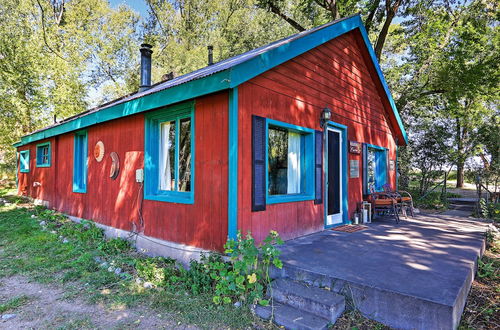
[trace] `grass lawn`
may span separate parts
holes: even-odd
[[[487,237],[487,248],[483,256],[479,262],[478,269],[475,280],[470,291],[461,321],[459,330],[478,329],[500,329],[500,234],[496,234],[490,233]]]
[[[121,328],[162,328],[184,327],[207,328],[268,329],[276,327],[254,316],[248,308],[213,304],[211,293],[194,293],[174,285],[146,285],[147,278],[153,278],[174,265],[161,259],[147,257],[138,253],[125,241],[117,239],[106,240],[101,231],[90,223],[76,224],[60,214],[34,206],[22,198],[13,195],[11,190],[0,189],[0,198],[8,201],[9,205],[0,205],[0,314],[20,313],[17,322],[21,321],[21,316],[27,319],[26,327],[45,328]],[[491,234],[487,252],[480,263],[478,275],[471,291],[462,319],[460,329],[487,329],[500,327],[499,308],[500,284],[499,272],[500,260],[500,244],[497,237]],[[331,329],[389,329],[382,324],[366,319],[358,311],[346,311]],[[43,315],[25,312],[39,308],[44,310]],[[36,323],[37,318],[43,318],[43,323]],[[161,265],[158,269],[147,265]],[[52,311],[46,312],[47,306],[52,307]],[[128,317],[120,319],[125,313]],[[117,267],[120,271],[115,273]]]
[[[177,287],[159,287],[145,288],[143,281],[139,282],[139,277],[135,266],[140,262],[147,263],[148,258],[136,252],[122,240],[105,240],[100,230],[94,226],[74,223],[64,217],[38,207],[34,207],[21,198],[7,194],[9,190],[0,190],[0,197],[13,204],[0,207],[0,281],[15,278],[24,279],[54,288],[63,288],[62,299],[75,300],[83,305],[102,306],[104,312],[112,310],[151,310],[158,314],[163,314],[166,325],[194,325],[201,328],[267,328],[271,326],[252,315],[248,308],[225,305],[218,306],[213,304],[212,295],[203,293],[194,295]],[[24,295],[9,297],[2,296],[0,288],[0,314],[15,311],[26,304],[30,304],[30,295]],[[94,328],[91,320],[79,320],[63,319],[62,323],[46,324],[42,327],[63,327],[81,328],[73,325],[89,324],[83,327]],[[118,276],[112,269],[121,268],[121,272]],[[102,262],[110,265],[110,269],[101,266]],[[42,220],[46,225],[39,225]]]

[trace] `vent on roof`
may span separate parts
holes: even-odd
[[[174,79],[174,72],[169,72],[171,73],[164,74],[162,77],[162,81],[168,81]]]
[[[214,64],[213,59],[213,47],[214,46],[210,45],[208,47],[207,45],[208,53],[208,65],[212,65]]]
[[[151,86],[151,62],[152,46],[146,43],[142,43],[140,48],[141,56],[140,83],[139,92],[149,89]]]

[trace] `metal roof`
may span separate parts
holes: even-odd
[[[130,94],[96,107],[24,136],[14,146],[18,147],[33,142],[107,121],[172,104],[222,90],[236,87],[240,84],[272,68],[321,44],[355,29],[359,29],[394,115],[404,141],[407,142],[407,136],[393,99],[379,65],[363,24],[359,15],[352,15],[290,36],[255,49],[164,82],[157,83],[147,90]]]
[[[173,79],[155,84],[147,90],[126,95],[75,115],[64,119],[57,123],[32,132],[31,134],[45,130],[49,128],[54,127],[80,117],[123,103],[179,85],[214,74],[215,73],[229,69],[237,65],[247,61],[271,50],[315,32],[344,20],[346,20],[357,15],[353,15],[348,17],[342,18],[305,31],[301,32],[252,50],[191,72],[177,77]]]

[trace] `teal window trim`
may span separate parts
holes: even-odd
[[[383,190],[382,186],[388,182],[387,165],[388,167],[387,160],[388,149],[383,147],[371,144],[366,143],[367,153],[370,149],[375,151],[375,191],[381,191]],[[368,172],[367,159],[363,159],[363,180],[368,180]],[[364,193],[366,195],[370,195],[369,184],[367,181]]]
[[[297,194],[275,195],[269,195],[269,171],[266,169],[266,204],[272,204],[293,202],[314,200],[315,196],[314,186],[314,130],[307,128],[271,119],[266,119],[266,130],[265,135],[266,141],[265,145],[266,147],[266,168],[269,168],[269,143],[268,139],[269,135],[269,126],[274,126],[296,132],[302,134],[301,157],[301,163],[305,166],[301,166],[302,171],[301,176],[301,188],[303,192]]]
[[[73,192],[78,193],[86,193],[87,183],[88,156],[88,139],[87,130],[82,130],[84,131],[79,131],[74,134],[73,166],[73,181],[72,188]]]
[[[330,127],[339,129],[342,133],[341,134],[343,143],[342,154],[342,160],[343,158],[342,167],[342,198],[343,222],[338,224],[331,225],[327,225],[328,207],[328,185],[326,184],[327,178],[328,161],[328,157],[327,153],[328,147],[327,143],[323,143],[324,153],[324,173],[325,177],[324,192],[324,228],[332,228],[344,224],[350,224],[349,216],[348,211],[348,152],[347,154],[348,146],[348,136],[347,132],[348,128],[346,125],[339,124],[328,120],[327,125]],[[325,140],[328,142],[327,134],[323,134],[325,135]]]
[[[51,165],[51,143],[49,142],[45,142],[36,145],[36,167],[50,167]],[[48,151],[47,158],[47,162],[43,162],[43,151],[47,146],[47,153]]]
[[[30,169],[30,150],[23,150],[19,152],[20,157],[19,158],[19,166],[20,170],[18,170],[22,173],[29,173]]]
[[[192,101],[147,113],[145,117],[145,133],[144,186],[144,199],[157,201],[186,204],[194,204],[195,182],[195,114],[194,116],[195,105],[194,101]],[[176,121],[175,130],[176,128],[175,142],[176,146],[175,151],[175,156],[174,173],[176,183],[178,179],[179,146],[180,119],[191,118],[191,183],[189,192],[179,191],[167,191],[159,189],[159,168],[160,124],[169,121]]]

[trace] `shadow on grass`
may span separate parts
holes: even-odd
[[[20,275],[42,283],[51,283],[61,286],[66,292],[65,297],[70,298],[81,297],[92,303],[101,303],[108,307],[131,307],[136,306],[149,308],[171,315],[173,319],[184,324],[190,324],[203,328],[246,328],[255,326],[270,327],[270,325],[253,316],[249,309],[243,307],[237,308],[232,305],[217,306],[212,303],[212,295],[208,294],[193,295],[188,291],[178,287],[157,287],[145,288],[143,281],[138,280],[138,275],[134,267],[138,260],[149,259],[138,253],[127,244],[105,239],[101,230],[91,224],[75,224],[62,215],[27,204],[23,206],[17,205],[26,203],[25,198],[9,195],[4,189],[0,194],[0,198],[7,200],[10,205],[0,207],[0,278]],[[114,273],[118,267],[121,271]]]

